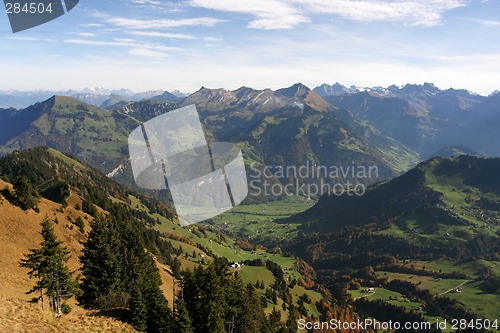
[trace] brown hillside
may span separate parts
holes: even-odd
[[[26,212],[11,204],[3,196],[0,200],[0,264],[2,268],[0,272],[0,279],[2,283],[0,290],[1,296],[24,300],[31,299],[25,292],[31,287],[32,283],[27,275],[27,270],[19,267],[19,261],[30,248],[38,247],[41,241],[40,228],[41,221],[46,217],[53,221],[57,218],[58,224],[53,224],[57,236],[71,252],[69,264],[71,270],[77,270],[79,266],[78,257],[82,248],[79,242],[84,240],[84,237],[66,217],[71,217],[73,221],[80,215],[86,222],[86,231],[90,227],[85,219],[86,214],[71,207],[61,210],[61,205],[48,200],[42,199],[39,204],[40,214],[30,210]],[[0,180],[0,189],[7,187],[13,189],[11,185]]]
[[[87,311],[75,306],[70,314],[62,316],[61,318],[55,318],[49,311],[42,311],[40,307],[17,299],[7,298],[0,296],[0,332],[25,333],[50,333],[54,332],[75,333],[129,333],[138,332],[129,325],[110,318],[90,315]]]
[[[69,206],[65,208],[54,202],[44,199],[39,202],[40,214],[32,210],[24,211],[13,205],[0,194],[0,332],[135,332],[130,326],[109,318],[96,316],[74,304],[74,300],[70,302],[73,311],[59,319],[53,317],[49,311],[41,312],[41,305],[32,305],[27,302],[31,297],[25,294],[32,286],[34,281],[29,279],[26,269],[19,267],[19,260],[32,248],[38,247],[41,241],[41,228],[40,223],[45,217],[53,221],[57,218],[58,222],[53,224],[57,236],[61,240],[71,253],[69,264],[71,270],[79,270],[79,258],[83,246],[79,243],[86,238],[70,220],[74,221],[80,216],[85,220],[85,231],[89,231],[89,223],[91,217],[75,208],[76,203],[81,204],[81,200],[78,196],[74,195],[68,200]],[[172,304],[173,292],[173,281],[167,266],[158,264],[163,282],[162,288],[170,304]],[[0,180],[0,189],[7,187],[12,190],[12,185]]]

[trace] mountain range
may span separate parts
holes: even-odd
[[[128,102],[146,100],[150,99],[164,101],[175,101],[188,95],[177,90],[171,93],[166,91],[158,90],[154,90],[142,92],[135,92],[128,89],[111,90],[103,88],[87,88],[82,90],[67,90],[63,91],[49,90],[25,91],[12,90],[6,91],[0,91],[0,108],[13,108],[20,109],[25,108],[31,105],[45,100],[55,95],[73,97],[81,101],[94,106],[100,106],[105,107],[110,106],[119,102]]]
[[[361,180],[367,183],[390,178],[418,163],[418,156],[413,150],[399,143],[368,123],[357,120],[351,112],[333,107],[313,91],[300,83],[288,88],[277,90],[257,90],[243,87],[234,91],[203,88],[187,97],[176,102],[145,100],[138,102],[119,102],[105,109],[87,104],[73,97],[56,96],[21,110],[7,109],[0,110],[0,151],[5,153],[17,149],[24,149],[42,145],[57,149],[83,160],[127,185],[133,186],[128,158],[127,139],[130,132],[141,123],[178,107],[196,104],[208,139],[238,143],[242,150],[248,166],[255,161],[262,169],[265,165],[299,167],[309,162],[322,166],[342,165],[377,166],[378,170],[377,179]],[[275,183],[294,182],[295,179],[282,179],[272,176],[270,181]],[[313,179],[305,179],[305,183],[317,181]]]
[[[313,89],[327,101],[336,107],[350,110],[356,118],[366,121],[398,141],[418,152],[424,160],[441,149],[450,146],[459,145],[464,146],[486,156],[500,156],[500,149],[496,143],[500,138],[500,134],[496,129],[500,123],[500,94],[496,92],[488,96],[477,95],[466,90],[459,90],[453,89],[441,90],[430,83],[425,83],[421,85],[408,84],[401,87],[393,86],[386,88],[375,88],[362,90],[356,89],[348,89],[338,84],[326,85]]]
[[[208,140],[238,143],[243,152],[249,176],[263,173],[258,171],[266,167],[299,167],[308,163],[314,166],[327,166],[377,167],[378,173],[374,179],[356,179],[356,182],[371,183],[392,178],[431,156],[464,153],[485,156],[500,156],[500,133],[496,129],[500,123],[500,93],[485,97],[463,90],[442,90],[429,83],[397,87],[361,89],[356,87],[347,88],[337,83],[333,85],[325,84],[312,90],[299,83],[290,87],[276,90],[267,89],[261,90],[245,87],[234,90],[202,88],[188,96],[180,97],[168,92],[159,91],[136,95],[127,90],[113,91],[93,89],[67,96],[55,96],[22,109],[0,109],[0,152],[6,153],[15,149],[24,149],[43,145],[59,150],[83,160],[129,187],[134,187],[128,156],[127,141],[128,134],[141,123],[176,108],[193,104],[197,106]],[[268,180],[277,185],[319,183],[320,179],[300,179],[296,176],[271,174]],[[326,179],[331,184],[354,178],[348,174],[338,179]],[[138,101],[123,99],[123,95],[142,100]],[[93,100],[98,96],[106,96],[107,100]],[[102,106],[90,105],[83,99]]]

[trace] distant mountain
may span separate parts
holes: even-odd
[[[173,102],[177,98],[166,91],[156,90],[138,93],[125,89],[117,90],[95,89],[87,89],[82,92],[72,94],[66,93],[57,93],[57,95],[70,96],[78,99],[81,101],[91,105],[108,108],[118,103],[124,102],[139,101],[152,99],[156,99],[162,101],[168,101],[169,97]],[[167,96],[171,95],[171,97]]]
[[[109,103],[106,101],[111,100],[113,96],[119,96],[117,95],[107,94],[93,93],[81,92],[83,93],[69,94],[58,94],[56,95],[67,96],[72,97],[79,100],[80,101],[90,105],[96,106],[100,106]]]
[[[165,91],[165,92],[159,95],[153,96],[147,99],[158,101],[175,102],[180,99],[179,98],[179,97],[167,91]]]
[[[325,96],[338,95],[342,95],[351,92],[351,93],[358,92],[359,92],[357,89],[354,91],[349,90],[348,88],[336,82],[334,85],[330,85],[326,84],[326,83],[318,87],[314,88],[314,92],[315,92],[320,96],[324,97]]]
[[[3,128],[0,135],[0,152],[7,152],[17,149],[26,149],[38,146],[47,146],[78,157],[82,160],[103,171],[110,172],[126,159],[127,149],[127,137],[131,130],[140,123],[127,115],[85,104],[75,98],[54,96],[49,99],[22,110],[14,111],[0,112],[0,124]]]
[[[71,97],[54,96],[45,101],[21,110],[7,109],[0,110],[0,155],[17,150],[23,150],[40,146],[45,146],[56,149],[79,159],[106,174],[113,177],[122,184],[136,190],[140,190],[134,183],[129,161],[128,142],[128,136],[142,121],[146,121],[171,110],[176,107],[173,103],[154,101],[147,101],[126,103],[120,102],[109,109],[105,109],[93,106]],[[168,202],[168,194],[165,190],[160,193],[148,193]]]
[[[127,103],[123,105],[120,103],[113,107],[114,110],[138,120],[138,121],[145,122],[156,117],[160,115],[168,112],[177,108],[177,104],[170,102],[164,102],[156,100],[143,100],[143,101]]]
[[[56,94],[51,91],[44,91],[24,92],[16,91],[12,90],[10,91],[0,91],[0,108],[14,108],[18,109],[27,107],[36,103],[47,99]]]
[[[153,90],[151,91],[143,92],[139,93],[135,93],[131,95],[127,95],[131,101],[139,101],[151,99],[151,97],[159,95],[165,92],[161,90]]]
[[[452,147],[448,147],[444,148],[437,152],[432,155],[431,158],[438,157],[451,157],[449,158],[457,157],[463,155],[475,156],[480,157],[480,155],[476,152],[464,146],[450,146]]]
[[[87,104],[103,107],[108,107],[121,101],[138,101],[150,99],[156,96],[160,96],[167,92],[160,90],[155,90],[137,93],[127,89],[112,90],[101,88],[87,88],[82,90],[50,91],[18,91],[14,90],[6,91],[0,91],[0,108],[12,108],[21,109],[42,101],[46,100],[54,95],[74,97]],[[187,95],[177,91],[172,95],[181,98]]]
[[[500,96],[496,94],[486,97],[474,94],[466,90],[457,90],[453,89],[441,90],[428,82],[422,85],[407,84],[401,87],[392,86],[379,89],[374,88],[359,92],[338,94],[327,90],[322,86],[315,88],[325,93],[324,99],[336,107],[350,110],[356,118],[366,121],[396,140],[420,153],[423,158],[427,158],[440,149],[450,146],[459,145],[466,146],[486,156],[500,156],[500,148],[496,143],[500,138],[500,133],[494,129],[500,122]]]
[[[104,108],[108,108],[113,106],[119,103],[126,103],[130,101],[130,100],[125,97],[118,95],[113,94],[109,96],[109,98],[99,105],[100,107]]]
[[[259,90],[243,87],[233,91],[202,88],[182,101],[181,105],[197,104],[203,121],[217,140],[240,143],[247,158],[266,165],[287,167],[304,165],[308,162],[323,166],[348,165],[378,165],[380,170],[380,177],[384,179],[409,168],[416,160],[415,153],[371,127],[357,121],[349,112],[341,111],[333,107],[313,91],[302,84],[297,84],[290,87],[273,91],[269,89]]]
[[[329,96],[339,96],[347,94],[353,94],[362,92],[367,91],[381,96],[389,94],[391,92],[390,90],[393,86],[388,88],[378,87],[362,87],[353,85],[349,87],[344,86],[337,82],[332,85],[324,84],[313,89],[316,93],[322,97]]]
[[[198,108],[209,141],[236,142],[242,149],[249,168],[252,163],[277,167],[299,167],[305,165],[320,167],[345,166],[376,166],[379,172],[376,179],[356,179],[364,184],[389,179],[413,167],[420,159],[435,154],[454,156],[457,150],[441,150],[447,147],[470,147],[463,153],[490,156],[500,151],[496,142],[500,142],[500,112],[496,112],[500,104],[500,94],[482,97],[463,90],[441,90],[427,83],[423,85],[394,86],[366,91],[341,94],[344,90],[339,83],[331,87],[340,94],[322,97],[302,84],[276,90],[258,90],[247,87],[232,90],[203,88],[187,97],[179,99],[172,94],[163,92],[159,96],[176,99],[176,102],[154,101],[127,102],[124,95],[112,95],[105,103],[107,109],[92,106],[70,97],[54,97],[21,110],[0,109],[0,152],[46,145],[77,157],[106,173],[115,177],[128,186],[134,186],[128,160],[127,136],[139,124],[178,107],[195,104]],[[297,181],[297,176],[288,174],[280,175],[272,174],[272,182],[284,185]],[[331,183],[351,178],[353,174],[346,174],[338,179],[326,179]],[[301,179],[306,184],[319,184],[321,179]],[[106,90],[93,89],[85,93],[102,93]],[[322,87],[323,92],[334,92]]]
[[[4,145],[11,139],[23,134],[28,131],[32,123],[40,117],[51,108],[50,103],[37,103],[23,110],[17,110],[12,108],[8,109],[0,109],[0,145]]]
[[[171,91],[172,94],[180,98],[183,98],[189,96],[189,94],[184,92],[182,92],[178,90],[173,90],[175,91]]]

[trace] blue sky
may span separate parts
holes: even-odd
[[[202,87],[234,89],[244,85],[259,89],[284,87],[300,82],[312,87],[323,83],[368,86],[385,86],[396,84],[432,82],[441,88],[464,88],[485,95],[500,88],[500,1],[496,0],[197,0],[175,1],[147,0],[81,0],[77,7],[60,18],[38,27],[15,34],[11,32],[6,13],[0,14],[0,36],[2,48],[0,56],[1,90],[66,89],[81,89],[87,87],[126,88],[138,91],[157,89],[192,92]]]

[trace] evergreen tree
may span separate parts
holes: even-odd
[[[241,316],[241,310],[244,305],[242,304],[245,300],[244,287],[240,274],[236,271],[232,279],[227,283],[225,287],[226,309],[226,313],[225,317],[227,321],[227,332],[232,333],[236,331],[239,325],[239,321]]]
[[[249,285],[245,287],[237,271],[234,275],[228,271],[229,264],[225,259],[215,258],[213,262],[206,268],[200,265],[196,267],[194,271],[183,271],[183,278],[182,300],[185,304],[195,333],[245,333],[249,332],[266,333],[270,331],[262,306],[253,286]]]
[[[137,286],[142,293],[147,307],[147,332],[161,333],[170,331],[173,319],[169,310],[167,302],[160,288],[162,283],[160,275],[155,262],[151,254],[146,251],[143,245],[137,232],[133,230],[127,230],[124,237],[127,247],[125,255],[125,263],[127,272],[130,272],[130,285]]]
[[[177,301],[177,307],[176,305],[177,310],[176,319],[176,328],[175,332],[180,333],[194,333],[194,330],[190,316],[185,303],[183,299],[181,299]]]
[[[77,226],[79,231],[83,234],[85,233],[85,225],[83,219],[79,216],[75,221],[75,225]]]
[[[281,318],[281,312],[279,311],[275,308],[273,308],[268,320],[270,332],[278,332],[281,327],[282,327]]]
[[[169,333],[174,326],[173,317],[168,307],[168,304],[159,286],[155,286],[150,292],[147,297],[148,313],[147,332],[154,333]]]
[[[88,199],[84,199],[82,203],[82,211],[94,217],[97,217],[98,213],[98,211],[93,202]]]
[[[121,257],[122,247],[121,240],[115,225],[103,217],[100,216],[91,223],[91,229],[87,240],[84,244],[83,253],[80,259],[82,266],[82,272],[84,276],[81,286],[83,292],[79,300],[81,304],[87,307],[93,308],[97,306],[96,301],[101,297],[105,297],[113,291],[125,291],[122,279],[123,258]]]
[[[21,176],[14,181],[13,185],[19,206],[24,210],[37,209],[38,199],[37,200],[38,194],[29,180],[26,176]]]
[[[288,317],[286,323],[287,332],[290,333],[297,333],[298,331],[298,325],[297,321],[295,317],[295,308],[293,304],[291,304],[289,310]]]
[[[31,294],[36,293],[36,296],[32,298],[30,302],[34,303],[38,303],[38,301],[41,301],[43,311],[45,308],[45,303],[44,290],[45,292],[44,284],[42,268],[43,254],[42,249],[31,249],[29,253],[24,256],[26,257],[20,260],[20,266],[31,270],[28,273],[30,279],[35,278],[38,280],[31,290],[26,293]]]
[[[132,322],[136,330],[143,332],[147,330],[147,306],[144,299],[141,291],[136,288],[132,293],[130,301],[130,309],[132,313]]]
[[[223,260],[216,259],[213,264],[208,267],[205,275],[202,275],[201,285],[203,290],[200,301],[200,308],[201,314],[205,319],[203,332],[210,333],[219,333],[225,331],[224,309],[225,303],[224,292],[222,287],[227,285],[224,280],[225,274],[227,270],[227,265]]]
[[[223,289],[228,283],[225,279],[228,265],[221,258],[217,258],[205,269],[200,265],[195,268],[194,272],[188,271],[183,273],[183,293],[187,308],[192,318],[195,333],[217,333],[226,332],[224,315],[227,313],[226,308],[227,305]]]
[[[245,289],[244,297],[241,309],[241,315],[239,319],[238,328],[237,332],[242,333],[247,333],[262,332],[265,325],[265,316],[261,306],[258,298],[252,285],[250,283]]]
[[[271,296],[272,295],[271,301],[272,299],[273,304],[277,305],[278,303],[278,299],[276,290],[273,289],[272,292]]]
[[[172,260],[171,268],[172,270],[172,274],[175,279],[180,280],[181,278],[181,263],[177,257],[173,257],[175,258]]]
[[[29,273],[30,278],[34,277],[37,278],[37,282],[33,288],[27,294],[40,293],[32,301],[42,300],[42,308],[44,303],[44,295],[48,298],[51,309],[59,316],[62,314],[62,308],[63,301],[73,296],[78,292],[77,283],[72,277],[67,265],[69,251],[62,246],[62,242],[58,241],[49,220],[45,219],[41,224],[42,228],[42,240],[40,248],[31,250],[20,262],[20,266],[30,269]]]
[[[166,300],[160,288],[162,282],[155,261],[150,253],[146,251],[142,238],[136,229],[132,227],[125,215],[115,213],[113,217],[99,218],[92,224],[92,228],[81,257],[82,269],[84,276],[82,284],[83,294],[80,300],[82,304],[91,307],[95,307],[100,299],[113,295],[122,293],[130,296],[130,303],[122,305],[128,307],[131,311],[134,324],[137,329],[152,333],[170,332],[173,319]]]

